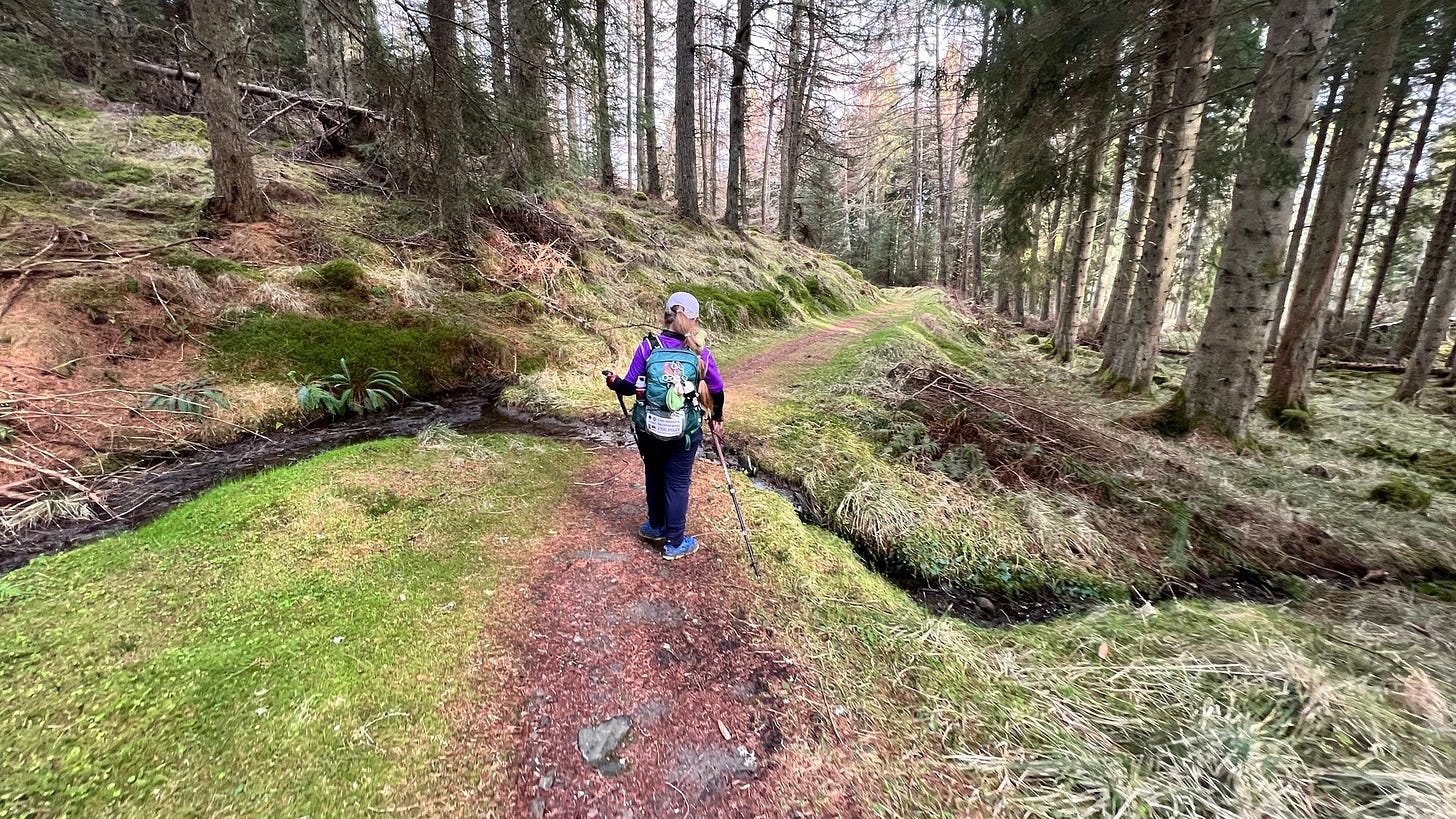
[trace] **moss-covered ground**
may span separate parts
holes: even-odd
[[[543,535],[582,455],[581,450],[529,437],[398,439],[353,446],[220,487],[138,530],[36,561],[0,579],[0,731],[7,749],[0,761],[0,816],[150,816],[171,815],[352,816],[413,804],[436,782],[432,767],[447,740],[440,705],[468,694],[464,666],[479,637],[495,585],[511,576],[522,541]]]

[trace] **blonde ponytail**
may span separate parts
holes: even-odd
[[[685,342],[690,349],[698,355],[698,368],[700,379],[697,388],[699,403],[710,418],[713,414],[714,406],[712,395],[702,377],[707,373],[706,363],[702,355],[708,334],[702,328],[695,328],[694,331],[685,335]]]

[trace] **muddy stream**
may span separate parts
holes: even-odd
[[[414,435],[437,423],[465,433],[518,433],[591,444],[631,447],[631,432],[624,419],[581,422],[531,416],[500,408],[496,403],[503,385],[493,384],[410,402],[391,413],[268,433],[253,433],[229,444],[159,455],[97,478],[91,485],[95,520],[76,520],[6,532],[0,543],[0,576],[37,558],[141,526],[219,484],[276,467],[291,464],[332,449],[366,441]],[[852,543],[865,565],[895,583],[927,610],[991,627],[1045,621],[1090,607],[1048,595],[1011,599],[978,590],[930,584],[884,561],[851,534],[831,526],[820,509],[798,488],[758,470],[749,458],[728,447],[725,452],[730,466],[744,479],[789,501],[804,524],[828,530]],[[1188,596],[1233,598],[1267,602],[1279,597],[1270,586],[1256,578],[1212,580],[1206,587],[1163,588],[1147,596],[1153,600]],[[717,461],[705,446],[698,457]]]

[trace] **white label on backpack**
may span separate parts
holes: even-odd
[[[650,411],[645,414],[645,422],[647,431],[655,437],[666,440],[681,437],[684,433],[686,413],[678,412],[667,414],[660,414]]]

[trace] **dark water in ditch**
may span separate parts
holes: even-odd
[[[91,484],[93,495],[105,507],[95,520],[72,521],[6,533],[0,543],[0,574],[19,567],[36,557],[70,548],[142,525],[216,485],[275,467],[294,463],[331,449],[371,440],[414,435],[437,423],[464,432],[520,433],[601,445],[631,447],[632,435],[625,419],[612,422],[585,423],[533,417],[500,409],[496,404],[502,385],[494,384],[440,395],[431,401],[414,401],[391,413],[265,434],[250,434],[230,444],[155,457],[98,478]],[[848,532],[834,531],[852,543],[864,564],[897,585],[928,610],[990,627],[1049,620],[1090,607],[1094,601],[1083,604],[1050,596],[1029,595],[1013,599],[974,589],[926,584],[924,580],[888,562]],[[724,453],[729,464],[755,486],[776,493],[788,501],[804,524],[834,530],[821,509],[798,489],[759,471],[748,457],[729,448]],[[1226,578],[1208,581],[1204,586],[1188,585],[1158,589],[1150,599],[1192,596],[1267,601],[1283,598],[1259,578]]]

